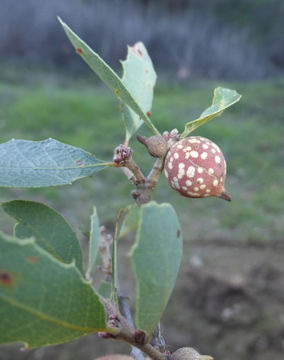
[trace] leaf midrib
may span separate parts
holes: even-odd
[[[107,162],[102,162],[100,163],[93,164],[87,165],[77,166],[71,167],[73,166],[65,167],[54,167],[46,168],[33,166],[27,167],[26,166],[22,167],[18,166],[16,167],[0,166],[0,169],[24,169],[31,170],[29,169],[38,170],[55,170],[53,171],[62,170],[66,170],[83,169],[96,167],[103,166],[110,166],[111,163]]]
[[[53,323],[66,328],[79,331],[86,333],[86,332],[90,333],[93,332],[102,331],[106,329],[104,328],[97,328],[85,327],[74,324],[69,323],[65,321],[57,319],[51,316],[44,313],[42,313],[26,305],[22,304],[15,300],[11,298],[9,298],[4,295],[0,293],[0,299],[1,299],[12,305],[33,315],[48,322]]]

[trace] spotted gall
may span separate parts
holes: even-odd
[[[177,191],[183,196],[193,198],[201,198],[215,196],[223,199],[229,201],[231,200],[230,196],[226,193],[224,185],[226,177],[226,164],[223,153],[215,143],[203,137],[197,136],[193,136],[181,140],[172,146],[168,152],[165,161],[164,171],[169,184],[173,189]]]

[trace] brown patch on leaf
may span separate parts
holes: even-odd
[[[30,264],[35,264],[39,261],[38,260],[37,256],[34,256],[32,255],[28,257],[27,260]]]
[[[139,42],[135,44],[133,45],[135,46],[130,47],[134,52],[134,53],[140,57],[143,57],[144,55],[141,47],[141,43]]]
[[[0,286],[7,286],[7,287],[12,285],[13,283],[13,277],[10,273],[5,270],[1,270],[3,271],[0,271]]]
[[[82,49],[81,48],[77,48],[76,51],[76,52],[78,55],[82,55],[83,53]]]
[[[181,232],[179,228],[177,231],[177,237],[179,238],[181,234]]]

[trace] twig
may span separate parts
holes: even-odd
[[[134,327],[132,316],[128,302],[126,297],[119,295],[120,312],[131,326]],[[134,359],[139,360],[145,360],[145,357],[142,351],[136,347],[132,345],[131,344],[132,349],[130,355],[134,357]]]
[[[113,241],[113,237],[109,234],[106,231],[106,230],[105,226],[101,226],[100,229],[99,253],[101,257],[102,261],[102,265],[100,268],[101,271],[104,275],[104,279],[107,283],[112,281],[112,262],[111,249]]]
[[[112,304],[108,302],[106,308],[108,315],[108,325],[113,326],[119,329],[118,333],[114,335],[113,331],[101,333],[101,337],[117,340],[122,340],[130,344],[132,347],[131,355],[137,360],[145,360],[144,353],[154,360],[165,360],[169,357],[165,351],[165,342],[161,334],[159,323],[152,337],[151,343],[146,342],[146,334],[140,330],[135,330],[130,309],[125,297],[120,294],[117,276],[115,274],[115,292],[118,297],[119,309],[112,308]],[[132,195],[137,204],[141,205],[150,201],[152,192],[156,186],[163,169],[166,152],[156,160],[146,179],[138,166],[133,159],[131,148],[125,143],[115,148],[113,160],[113,166],[120,167],[123,172],[135,187],[135,190],[132,191]],[[178,140],[179,136],[177,130],[174,130],[170,133],[163,134],[167,145],[167,150]],[[115,235],[115,239],[117,239],[118,227],[118,221],[117,219]]]

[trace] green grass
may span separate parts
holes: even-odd
[[[208,137],[221,147],[227,160],[228,172],[226,187],[233,199],[231,204],[215,198],[197,200],[181,197],[168,186],[163,176],[152,198],[160,202],[171,202],[175,207],[182,223],[185,238],[194,240],[199,239],[255,240],[266,241],[283,239],[284,227],[284,193],[283,189],[284,169],[284,132],[283,121],[284,105],[283,100],[284,80],[277,80],[252,84],[220,83],[194,80],[186,86],[171,84],[158,85],[155,95],[152,120],[161,132],[177,127],[181,132],[185,123],[197,117],[211,102],[214,87],[219,85],[234,88],[243,95],[242,100],[212,122],[197,130],[194,134]],[[40,140],[50,137],[90,151],[103,160],[111,160],[114,147],[124,140],[124,130],[120,119],[119,106],[113,94],[101,86],[92,86],[89,81],[73,82],[69,79],[60,81],[37,75],[37,81],[26,81],[22,83],[5,81],[0,86],[0,119],[1,143],[13,138]],[[90,178],[81,180],[70,186],[41,189],[0,189],[1,200],[23,198],[44,201],[65,214],[77,229],[87,230],[93,203],[97,206],[102,223],[113,223],[118,209],[133,201],[129,195],[132,188],[119,169],[108,169]],[[150,171],[153,161],[146,153],[142,145],[133,140],[134,156],[145,172]],[[11,224],[2,213],[0,223],[6,232]],[[138,133],[151,135],[144,125]]]

